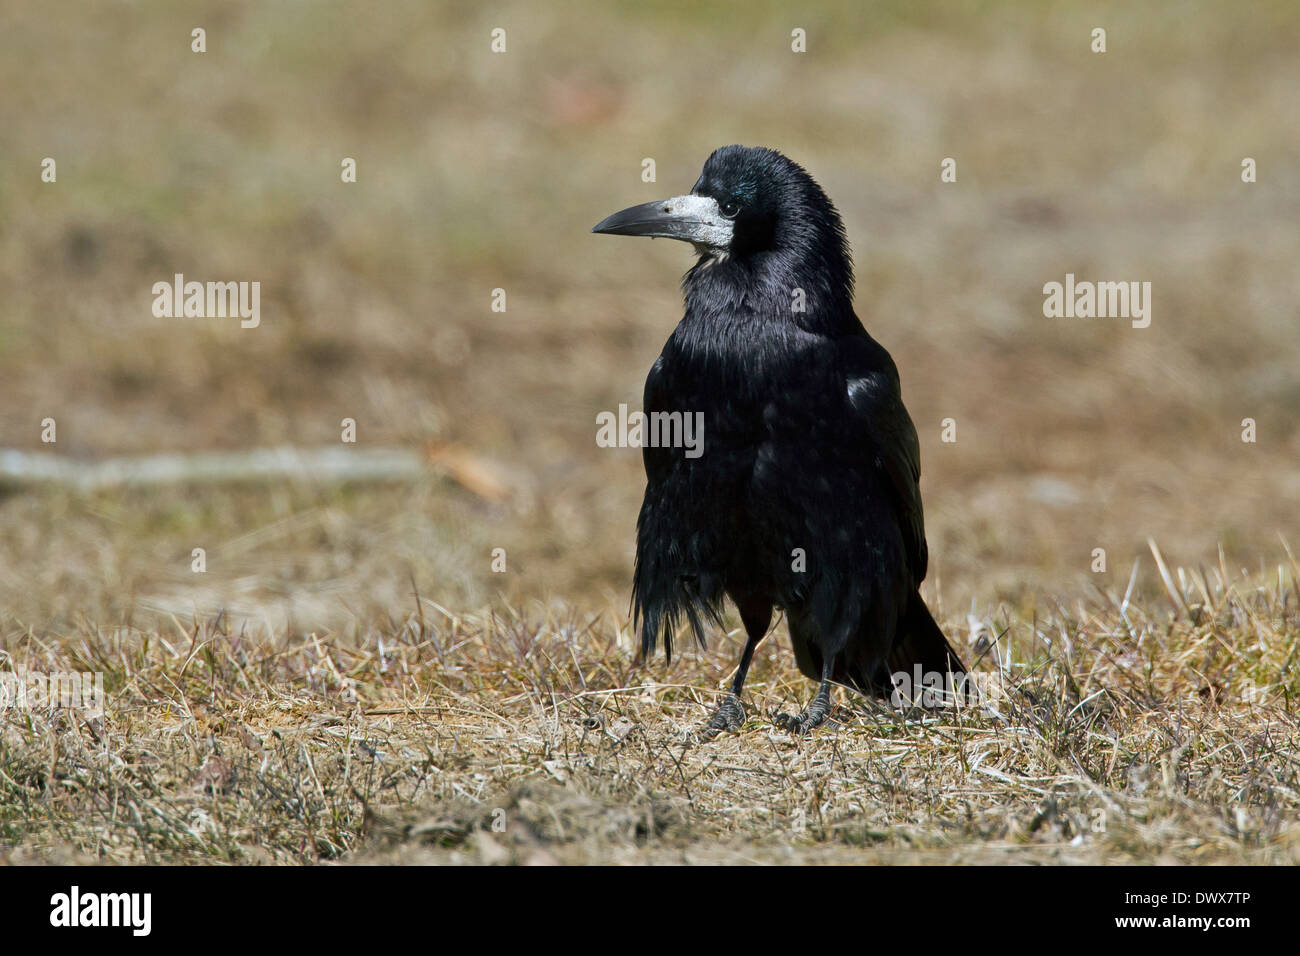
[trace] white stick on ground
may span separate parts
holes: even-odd
[[[415,480],[430,473],[428,456],[422,450],[398,448],[361,450],[347,447],[296,448],[285,447],[243,451],[157,454],[134,457],[115,457],[96,461],[75,459],[51,453],[0,449],[0,483],[27,485],[57,483],[86,491],[127,484],[215,483],[277,479],[295,479],[322,482],[393,480]]]

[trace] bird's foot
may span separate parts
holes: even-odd
[[[793,735],[804,735],[825,722],[829,713],[829,706],[818,706],[818,701],[814,700],[810,706],[798,715],[793,715],[783,712],[777,714],[774,720],[775,725]]]
[[[746,718],[745,710],[739,698],[733,694],[729,694],[720,705],[717,710],[702,730],[702,735],[705,740],[711,740],[724,730],[737,731],[741,728]]]

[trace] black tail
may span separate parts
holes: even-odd
[[[918,665],[922,675],[939,675],[945,682],[944,686],[957,695],[957,702],[969,702],[974,700],[974,688],[967,681],[965,667],[932,616],[919,593],[913,595],[899,627],[899,634],[889,655],[888,662],[891,673],[914,675]],[[946,675],[952,675],[950,684]],[[922,689],[914,688],[913,694]]]
[[[919,594],[914,594],[900,624],[899,635],[889,656],[889,665],[893,671],[911,671],[915,664],[920,664],[923,671],[951,672],[956,676],[965,673],[965,667],[937,624]]]

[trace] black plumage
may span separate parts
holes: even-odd
[[[670,657],[674,631],[687,622],[702,643],[708,622],[718,622],[725,595],[737,605],[748,638],[730,695],[706,726],[707,735],[739,727],[745,716],[739,697],[754,650],[770,626],[774,609],[784,609],[799,669],[822,685],[804,713],[778,719],[800,733],[822,722],[829,712],[831,681],[871,694],[890,695],[896,671],[962,675],[963,668],[917,592],[928,565],[919,486],[919,446],[891,356],[865,330],[852,308],[853,276],[842,220],[824,192],[804,169],[775,150],[729,146],[713,152],[691,194],[618,212],[595,227],[595,232],[672,237],[694,243],[700,258],[683,279],[686,311],[650,372],[644,392],[644,412],[703,413],[703,451],[694,458],[673,447],[644,447],[647,489],[638,522],[633,604],[647,658],[661,638]]]

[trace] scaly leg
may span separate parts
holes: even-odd
[[[738,731],[746,719],[745,710],[739,698],[756,648],[766,634],[771,621],[772,607],[757,602],[753,604],[738,605],[747,636],[747,641],[729,694],[702,730],[704,740],[711,740],[724,730]]]
[[[814,698],[803,712],[797,716],[784,713],[777,714],[775,724],[793,734],[805,734],[825,721],[831,711],[831,677],[834,665],[834,655],[824,658],[822,670],[822,681],[819,689]]]

